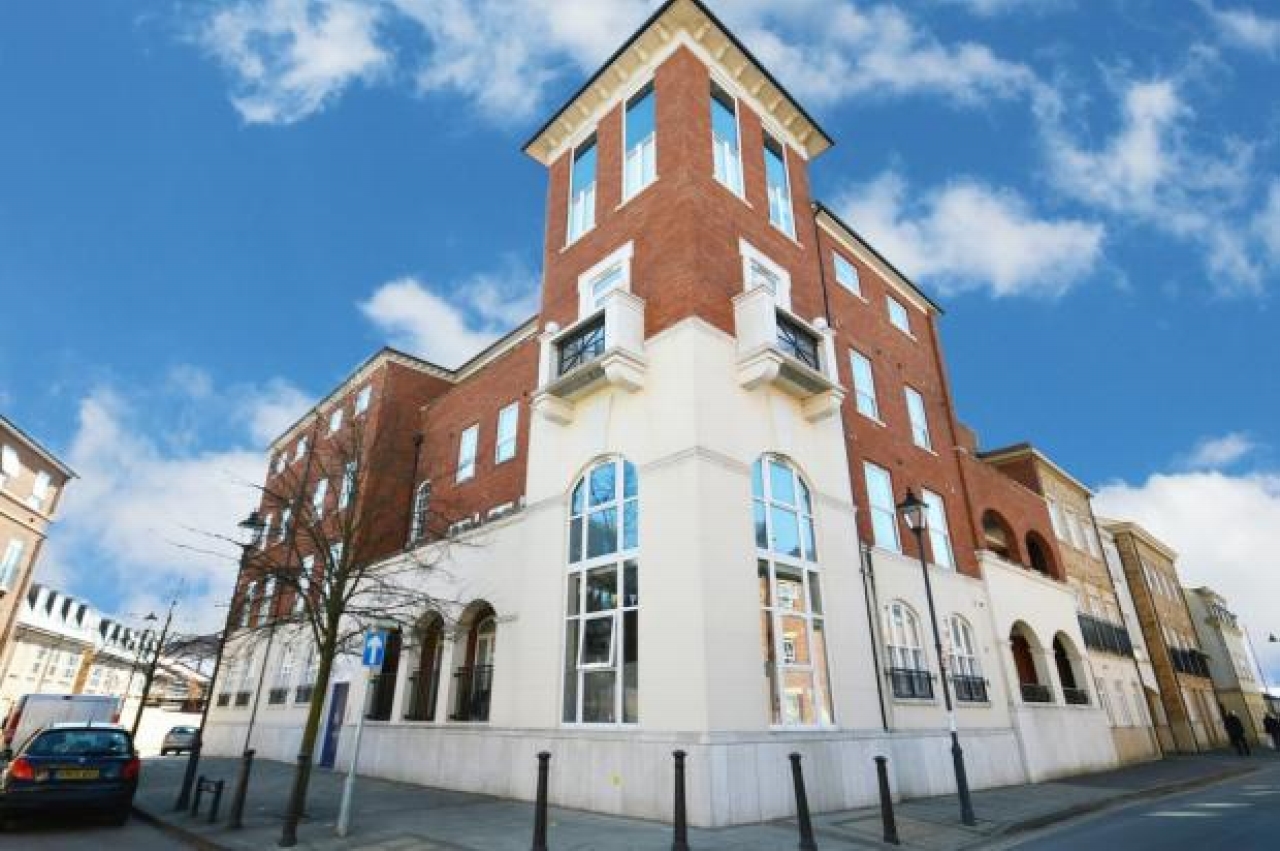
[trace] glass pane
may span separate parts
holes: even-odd
[[[781,719],[776,677],[777,675],[775,653],[772,616],[768,611],[762,611],[762,653],[768,693],[767,698],[770,708],[770,715],[771,723],[776,724],[781,723]]]
[[[768,549],[768,532],[766,520],[765,508],[763,502],[754,501],[754,515],[755,539],[757,548],[762,549]]]
[[[579,481],[572,494],[571,503],[571,513],[574,515],[582,515],[584,508],[584,481]]]
[[[804,551],[804,557],[810,561],[817,561],[816,544],[812,519],[808,516],[802,516],[800,520]]]
[[[783,565],[775,565],[777,597],[777,607],[781,610],[801,612],[806,611],[803,584],[800,574]]]
[[[632,100],[628,106],[626,117],[626,147],[630,149],[654,132],[655,128],[654,111],[654,96],[651,86],[647,91]]]
[[[623,548],[628,550],[635,549],[638,545],[638,500],[630,500],[624,503],[624,516],[623,521],[624,535]]]
[[[789,670],[783,673],[783,692],[782,699],[784,724],[811,725],[815,723],[812,677],[808,671]]]
[[[634,560],[630,560],[625,563],[624,568],[624,590],[623,605],[629,607],[633,607],[638,605],[638,563]]]
[[[808,665],[811,660],[806,621],[803,617],[792,615],[784,615],[779,618],[779,624],[783,638],[784,662],[790,665]]]
[[[753,464],[752,471],[752,493],[755,498],[760,499],[764,499],[763,482],[763,465],[762,461],[758,460]]]
[[[810,571],[808,575],[811,606],[813,614],[823,614],[823,607],[819,573]]]
[[[771,497],[774,502],[784,503],[788,505],[797,505],[794,484],[794,477],[790,468],[775,461],[770,461],[769,466]]]
[[[614,501],[616,496],[616,465],[611,462],[599,466],[592,470],[589,481],[589,489],[590,505],[595,506]]]
[[[577,719],[577,703],[578,673],[575,659],[578,646],[578,621],[571,620],[566,623],[566,639],[563,676],[564,680],[564,700],[562,717],[564,722],[573,724]]]
[[[763,560],[758,560],[758,579],[760,603],[765,608],[771,607],[772,603],[771,585],[769,575],[769,563]]]
[[[811,499],[810,491],[806,484],[797,476],[797,481],[801,499],[801,506],[804,512],[811,515],[813,514],[813,509]]]
[[[616,552],[618,547],[617,524],[617,514],[616,509],[611,508],[605,510],[593,512],[589,515],[587,552],[587,558],[592,558]]]
[[[587,576],[586,597],[586,612],[592,612],[605,611],[617,608],[617,571],[613,566],[589,571]]]
[[[612,616],[587,619],[583,621],[583,637],[580,664],[584,666],[597,665],[611,665],[613,661],[612,649],[613,641],[614,620]]]
[[[735,152],[737,147],[737,125],[733,100],[723,92],[713,88],[712,97],[712,115],[713,133],[720,139],[731,144]]]
[[[580,561],[582,557],[582,533],[583,519],[580,517],[574,517],[570,523],[569,557],[570,563]]]
[[[583,704],[582,723],[612,723],[616,722],[615,695],[616,672],[612,670],[588,671],[583,674]]]
[[[568,615],[575,615],[579,613],[580,605],[580,587],[581,583],[579,574],[573,574],[568,577],[567,598],[567,604],[566,611]]]
[[[631,462],[623,462],[624,472],[624,487],[623,498],[635,498],[638,494],[638,484],[636,468]]]
[[[578,193],[594,182],[596,171],[596,147],[595,140],[593,139],[589,142],[576,150],[574,159],[572,181],[572,189],[574,193]]]
[[[797,516],[793,511],[774,506],[770,512],[773,539],[771,549],[775,552],[797,558],[801,555],[799,535],[799,526]]]
[[[821,701],[820,710],[822,714],[822,723],[832,725],[834,716],[833,705],[829,680],[827,653],[824,624],[821,619],[815,619],[813,623],[813,647],[814,673],[817,687],[820,693]]]
[[[623,722],[628,723],[638,722],[638,612],[629,611],[624,614],[623,680]]]

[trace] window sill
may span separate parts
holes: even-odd
[[[914,342],[918,342],[917,336],[909,330],[905,330],[890,322],[891,326],[896,330]]]
[[[939,703],[937,698],[914,698],[891,696],[890,698],[893,703],[908,706],[935,706]]]
[[[591,227],[579,234],[559,249],[559,254],[564,254],[572,248],[582,242],[582,240],[595,231],[597,225],[593,224]]]
[[[958,701],[954,701],[954,706],[958,709],[970,708],[975,709],[987,709],[991,708],[993,704],[989,701]]]
[[[913,441],[912,444],[915,448],[919,450],[935,457],[939,457],[938,453],[930,447],[923,446]]]
[[[804,246],[795,235],[789,233],[771,220],[770,218],[770,224],[773,230],[791,242],[796,247],[804,251]]]
[[[887,428],[887,424],[882,420],[878,418],[864,413],[856,408],[856,401],[855,403],[855,411],[861,418],[865,419],[881,428]]]
[[[754,206],[745,196],[745,179],[743,194],[740,194],[731,187],[725,183],[713,173],[713,183],[743,204],[749,208],[754,210]]]
[[[643,195],[652,187],[658,183],[660,176],[655,174],[655,177],[648,183],[630,195],[625,197],[614,209],[614,212],[618,212],[628,205],[633,200]]]
[[[839,290],[840,290],[862,302],[865,306],[871,303],[861,291],[856,291],[849,288],[837,280],[835,282]]]

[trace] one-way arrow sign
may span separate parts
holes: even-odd
[[[369,668],[380,668],[383,664],[386,642],[385,632],[373,630],[366,633],[363,647],[362,660],[363,666]]]

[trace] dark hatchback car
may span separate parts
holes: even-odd
[[[113,824],[123,825],[128,819],[140,772],[140,766],[129,732],[119,726],[65,723],[52,725],[33,734],[12,755],[0,776],[0,818],[8,819],[21,815],[61,813],[72,811],[94,811],[108,817]]]

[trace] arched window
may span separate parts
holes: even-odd
[[[415,492],[411,520],[411,528],[409,538],[411,544],[421,541],[427,533],[430,504],[431,486],[430,482],[424,481],[418,487]]]
[[[1040,536],[1031,531],[1026,538],[1027,555],[1031,567],[1036,571],[1046,576],[1053,576],[1054,572],[1049,554],[1048,546]]]
[[[443,620],[439,614],[433,612],[426,615],[418,625],[419,650],[416,670],[410,675],[408,704],[405,711],[405,720],[418,721],[434,721],[438,694],[443,646]]]
[[[573,488],[570,505],[563,718],[565,723],[636,723],[638,719],[638,487],[635,466],[619,457],[595,464]]]
[[[921,640],[920,624],[915,612],[904,602],[895,599],[886,609],[885,637],[887,656],[890,668],[889,675],[895,697],[927,699],[933,697],[932,675],[928,670],[926,658]]]
[[[986,684],[983,678],[972,629],[969,623],[960,615],[953,615],[949,621],[949,628],[951,649],[950,658],[950,673],[957,701],[974,702],[987,702]]]
[[[826,646],[824,613],[815,542],[812,500],[809,488],[788,461],[768,455],[755,462],[752,479],[759,592],[762,609],[762,639],[772,724],[809,726],[833,724],[833,715]]]
[[[982,516],[984,547],[990,551],[1009,561],[1016,561],[1015,538],[1007,522],[999,513],[993,510],[987,510]]]
[[[455,671],[453,683],[453,709],[449,720],[472,722],[488,722],[496,653],[496,615],[491,605],[481,599],[472,602],[463,613],[458,634],[465,636],[462,649],[463,666]]]

